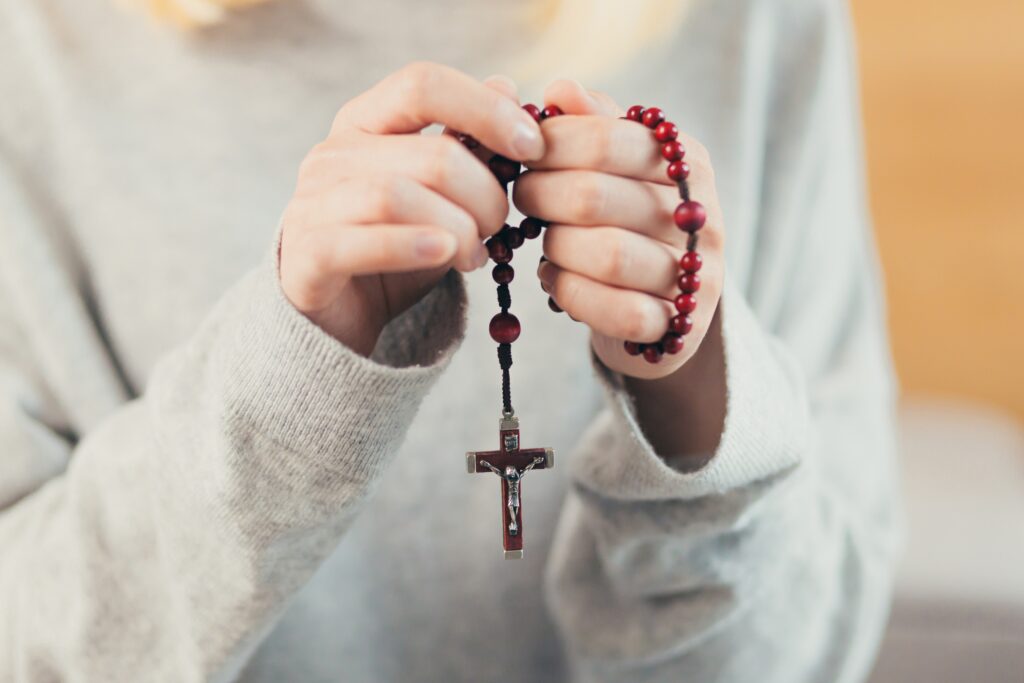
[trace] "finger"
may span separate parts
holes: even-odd
[[[641,292],[613,287],[559,267],[550,262],[542,262],[537,271],[548,292],[560,308],[573,318],[588,325],[596,332],[620,339],[642,342],[653,342],[659,340],[667,330],[668,320],[675,312],[670,302]]]
[[[415,133],[434,123],[439,123],[471,135],[492,150],[514,159],[534,159],[543,155],[544,144],[538,124],[511,99],[503,94],[450,67],[424,62],[415,62],[387,77],[371,89],[347,103],[338,113],[335,128],[349,126],[375,134]]]
[[[513,202],[522,213],[554,223],[564,223],[583,226],[620,226],[677,246],[685,243],[686,235],[677,229],[673,220],[672,211],[678,202],[674,188],[592,171],[574,170],[556,170],[552,171],[530,171],[520,176],[513,189]]]
[[[282,283],[289,291],[300,292],[302,301],[294,303],[304,309],[315,310],[331,299],[340,283],[351,277],[367,274],[418,271],[443,266],[451,259],[457,246],[454,236],[444,228],[428,225],[393,225],[382,224],[370,226],[330,226],[308,231],[294,238],[288,249],[296,256],[295,262],[300,266],[281,271]],[[298,278],[290,287],[286,279]]]
[[[476,222],[480,238],[489,236],[501,229],[509,209],[507,196],[488,168],[450,136],[423,135],[368,136],[362,135],[340,144],[322,143],[305,161],[301,170],[303,193],[319,194],[333,183],[366,175],[386,175],[401,174],[423,184],[469,212]]]
[[[668,160],[662,156],[662,144],[656,140],[651,130],[636,122],[603,116],[578,116],[574,117],[557,117],[545,122],[544,129],[547,146],[544,157],[526,164],[532,169],[589,169],[631,178],[675,186],[676,182],[667,176]],[[691,175],[706,175],[709,170],[706,150],[694,139],[679,132],[677,139],[684,147],[684,160]]]
[[[549,83],[544,92],[544,105],[556,105],[566,114],[571,115],[593,115],[612,116],[613,109],[607,108],[604,103],[596,98],[577,81],[569,79],[558,79]]]
[[[678,278],[679,272],[678,260],[682,251],[634,232],[613,227],[586,228],[567,225],[553,224],[546,229],[543,239],[543,250],[546,258],[560,268],[577,273],[595,281],[618,288],[636,290],[666,299],[673,299],[679,290]]]
[[[482,145],[474,138],[452,128],[445,128],[443,134],[455,137],[478,159],[485,164],[494,155],[494,151]],[[484,79],[483,84],[488,87],[492,88],[519,104],[518,95],[518,87],[512,79],[503,75],[493,75]]]
[[[475,220],[468,212],[442,195],[407,177],[396,175],[362,175],[339,183],[320,195],[297,197],[289,207],[287,219],[313,228],[346,224],[428,224],[443,228],[452,234],[458,242],[452,265],[463,272],[473,271],[485,262],[488,254],[480,241]]]

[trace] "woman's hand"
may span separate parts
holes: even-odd
[[[606,95],[588,92],[573,81],[556,81],[545,91],[545,103],[559,106],[567,115],[545,120],[543,127],[547,150],[542,159],[527,164],[529,168],[515,183],[513,201],[524,214],[550,221],[542,243],[547,260],[537,270],[544,288],[567,314],[591,327],[594,352],[608,367],[631,377],[650,379],[668,376],[692,357],[708,331],[722,291],[724,226],[707,151],[695,140],[680,133],[690,170],[689,181],[692,197],[706,207],[708,218],[699,235],[698,249],[703,259],[697,310],[691,314],[694,324],[681,353],[664,356],[658,365],[624,352],[623,341],[656,342],[666,332],[669,318],[676,314],[672,301],[678,293],[679,259],[684,252],[688,235],[677,228],[671,215],[680,201],[677,187],[665,174],[666,163],[649,129],[633,121],[618,119],[624,112]]]
[[[536,122],[518,106],[514,86],[500,78],[485,85],[453,69],[429,63],[414,63],[395,73],[340,108],[327,139],[315,146],[302,163],[295,192],[284,214],[279,270],[283,290],[292,304],[325,331],[363,355],[370,354],[384,325],[427,293],[451,266],[466,272],[486,264],[487,253],[481,242],[501,228],[509,210],[506,195],[485,164],[450,135],[426,136],[418,133],[435,122],[474,136],[486,148],[517,160],[537,159],[545,147]]]

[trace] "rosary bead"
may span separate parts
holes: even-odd
[[[640,105],[633,105],[627,110],[625,118],[637,122],[641,122],[644,112],[644,108]]]
[[[685,315],[677,315],[671,318],[669,322],[669,331],[676,334],[682,335],[686,335],[692,330],[693,322],[691,316]]]
[[[664,335],[661,341],[661,345],[665,352],[669,354],[675,354],[681,352],[684,346],[684,341],[681,335],[669,332]]]
[[[528,113],[535,121],[539,123],[542,119],[541,111],[535,104],[529,103],[522,106],[522,109]]]
[[[674,220],[677,226],[682,230],[692,233],[700,229],[704,224],[706,220],[706,212],[702,204],[693,200],[681,202],[674,211]]]
[[[506,226],[500,233],[504,241],[508,247],[514,250],[522,246],[525,241],[524,233],[519,228],[515,227]]]
[[[671,162],[679,161],[685,156],[685,151],[682,144],[677,140],[672,140],[664,144],[661,149],[661,153],[664,159]]]
[[[665,120],[665,116],[661,109],[656,107],[652,107],[644,111],[641,121],[646,126],[651,129],[654,129]]]
[[[623,346],[626,353],[632,356],[636,356],[640,355],[643,351],[643,345],[636,342],[630,341],[625,341]]]
[[[660,362],[663,354],[659,344],[650,344],[645,346],[642,352],[644,359],[650,363],[654,364]]]
[[[526,239],[535,239],[540,235],[545,223],[539,219],[531,217],[527,217],[520,223],[519,228]]]
[[[560,308],[553,298],[549,296],[548,303],[549,309],[556,313],[560,313],[564,310]]]
[[[489,160],[488,165],[490,169],[500,183],[504,185],[515,180],[518,176],[522,167],[519,162],[509,159],[500,155],[496,155]]]
[[[496,263],[501,264],[507,264],[512,258],[512,251],[505,243],[502,239],[496,237],[492,237],[485,242],[485,246],[491,259]]]
[[[521,330],[520,322],[515,316],[507,312],[503,312],[495,315],[491,320],[489,326],[490,337],[499,344],[509,344],[515,341],[519,337]]]
[[[701,280],[699,274],[686,272],[678,277],[678,283],[680,290],[684,293],[693,293],[699,291],[701,284]]]
[[[664,143],[676,140],[679,132],[677,126],[673,123],[668,121],[664,121],[655,128],[654,133],[655,139],[662,143]]]
[[[472,136],[464,133],[458,133],[456,137],[458,141],[462,143],[465,147],[471,150],[476,148],[479,146],[479,142]]]
[[[688,251],[680,258],[680,267],[685,271],[689,273],[695,273],[701,269],[703,259],[697,251]]]
[[[565,113],[556,105],[548,105],[541,111],[541,115],[542,119],[552,118],[553,117],[562,115]]]
[[[509,284],[514,278],[514,271],[513,267],[506,263],[500,263],[492,269],[492,276],[495,282],[499,284]]]
[[[687,314],[693,312],[697,306],[697,297],[693,294],[680,294],[674,299],[675,306],[678,312],[682,314]]]
[[[667,168],[667,174],[668,178],[678,183],[679,182],[686,179],[689,175],[690,169],[688,164],[681,160],[677,160],[670,163]]]

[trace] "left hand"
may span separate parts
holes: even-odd
[[[574,81],[555,81],[545,90],[545,105],[558,105],[567,115],[546,120],[542,126],[547,152],[541,160],[527,163],[529,170],[514,183],[513,203],[525,214],[551,222],[544,235],[543,248],[547,260],[537,269],[544,288],[567,314],[591,328],[591,343],[596,354],[608,368],[634,378],[653,379],[671,375],[692,357],[706,336],[722,292],[724,228],[708,152],[699,142],[680,132],[679,139],[686,149],[691,197],[705,206],[708,220],[699,233],[698,250],[703,259],[697,309],[691,314],[694,324],[682,351],[653,364],[625,352],[622,341],[655,342],[666,332],[669,318],[676,314],[672,301],[678,293],[679,257],[684,253],[688,234],[677,228],[671,215],[680,201],[676,184],[665,176],[666,165],[651,130],[635,122],[617,118],[625,113],[608,95],[587,91]]]

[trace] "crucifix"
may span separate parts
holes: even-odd
[[[499,451],[466,452],[466,465],[469,473],[493,473],[501,479],[503,537],[504,559],[519,559],[523,558],[522,480],[527,473],[534,469],[548,469],[554,467],[554,453],[552,448],[520,449],[519,419],[505,410],[499,422]]]

